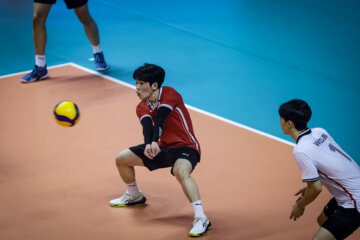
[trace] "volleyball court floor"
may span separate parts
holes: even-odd
[[[9,75],[1,78],[0,103],[2,114],[0,121],[0,186],[1,190],[0,219],[0,239],[63,239],[186,239],[193,220],[193,211],[176,180],[167,169],[150,172],[146,168],[136,167],[137,183],[149,201],[144,207],[111,208],[107,202],[124,194],[125,187],[118,175],[115,165],[115,155],[123,149],[142,142],[142,130],[134,110],[139,101],[132,86],[120,84],[74,64],[64,64],[50,69],[51,79],[29,84],[20,84],[19,79],[23,74]],[[318,229],[316,218],[330,197],[325,188],[316,201],[306,208],[305,215],[295,222],[289,219],[291,208],[296,199],[294,193],[304,186],[298,169],[291,156],[292,146],[235,125],[192,108],[190,112],[196,135],[202,147],[202,158],[193,175],[199,186],[205,212],[215,226],[202,239],[278,239],[310,239]],[[72,128],[65,128],[58,125],[53,118],[53,108],[60,100],[71,100],[77,103],[81,112],[80,122]],[[359,239],[359,230],[348,239]]]

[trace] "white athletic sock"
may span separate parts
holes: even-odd
[[[40,67],[45,67],[46,63],[45,55],[35,55],[35,64]]]
[[[129,194],[133,196],[137,195],[139,191],[138,187],[136,183],[136,180],[135,182],[128,184],[126,184],[126,187]]]
[[[194,208],[195,217],[206,217],[206,215],[204,213],[202,205],[201,200],[197,200],[199,201],[192,202],[193,210]]]
[[[94,54],[102,52],[101,51],[100,44],[96,46],[92,45],[93,51]]]

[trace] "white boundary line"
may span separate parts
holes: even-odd
[[[34,69],[29,70],[25,71],[12,74],[9,74],[0,76],[0,80],[2,78],[10,77],[18,75],[22,75],[30,72]],[[46,68],[50,69],[60,67],[71,65],[71,63],[64,63],[66,64],[61,64],[48,67]]]
[[[295,146],[295,144],[286,140],[280,138],[264,132],[255,129],[239,123],[233,121],[222,117],[215,114],[210,113],[192,106],[185,104],[187,108],[200,113],[219,120],[227,123],[244,129],[252,132],[266,137],[286,144],[291,146]],[[93,70],[86,68],[75,63],[70,62],[70,63],[61,64],[48,67],[49,69],[54,68],[66,66],[72,66],[76,68],[80,69],[84,71],[101,77],[111,81],[118,84],[134,89],[137,88],[133,85],[129,84],[125,82],[109,76],[103,74]],[[0,80],[2,78],[14,76],[26,73],[30,71],[29,69],[29,71],[19,72],[20,73],[11,74],[0,76]]]
[[[69,65],[70,65],[77,68],[90,73],[101,77],[116,83],[130,88],[135,89],[136,87],[132,85],[117,79],[103,74],[99,72],[86,68],[75,63],[69,63]]]
[[[289,145],[294,146],[295,146],[295,144],[286,140],[280,138],[272,135],[255,129],[247,126],[228,119],[222,117],[208,112],[202,110],[195,107],[190,106],[186,104],[186,107],[193,110],[208,116],[219,120],[230,124],[247,130],[255,133],[272,139]]]

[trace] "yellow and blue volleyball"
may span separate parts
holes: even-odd
[[[78,106],[73,102],[71,101],[66,100],[60,102],[55,106],[54,111],[55,120],[56,120],[59,125],[66,127],[71,127],[75,125],[79,120],[80,118],[80,114]]]

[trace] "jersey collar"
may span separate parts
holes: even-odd
[[[306,130],[300,133],[297,139],[296,144],[299,142],[300,138],[311,133],[311,129],[306,129]]]
[[[162,86],[159,90],[159,93],[158,98],[155,104],[153,106],[149,100],[146,100],[147,105],[149,106],[151,110],[152,110],[156,109],[159,105],[162,92]]]

